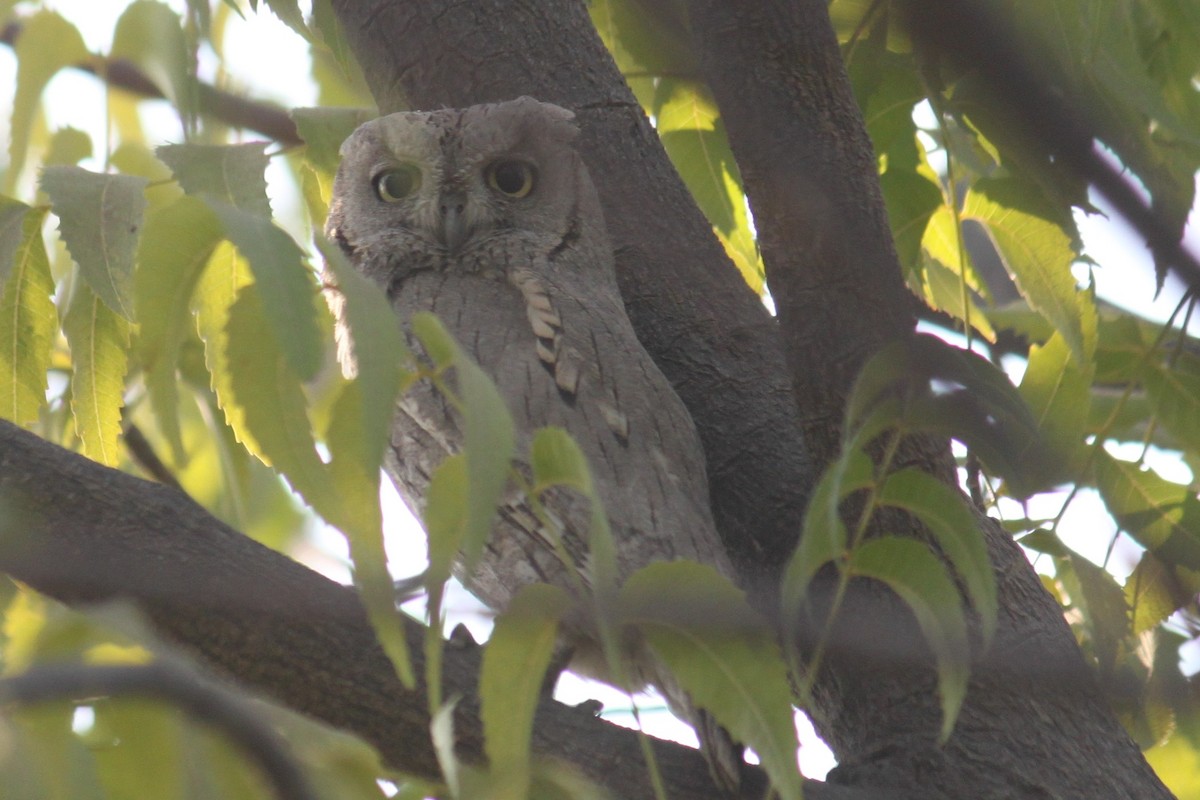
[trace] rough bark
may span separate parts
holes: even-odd
[[[690,20],[703,72],[721,108],[760,233],[760,242],[809,442],[821,463],[833,455],[843,400],[864,358],[890,340],[909,335],[915,322],[886,220],[871,145],[849,85],[824,0],[771,0],[750,5],[711,0],[689,0]],[[1170,797],[1106,705],[1086,669],[1060,611],[1012,540],[990,519],[984,525],[1002,608],[996,641],[988,653],[977,654],[971,686],[955,732],[945,746],[937,746],[938,702],[929,665],[863,657],[864,648],[917,632],[886,594],[869,585],[858,587],[842,617],[837,646],[815,689],[814,719],[842,762],[832,781],[890,787],[924,797]],[[946,442],[911,441],[906,457],[955,484]],[[919,536],[907,521],[891,519],[888,533],[903,525]]]
[[[56,599],[76,606],[123,599],[134,603],[164,636],[239,684],[300,712],[358,735],[377,748],[386,763],[407,773],[436,780],[440,774],[429,736],[428,704],[422,683],[406,690],[380,648],[356,593],[257,543],[219,522],[179,491],[101,466],[0,420],[0,570]],[[538,754],[564,759],[618,798],[653,798],[635,732],[602,721],[589,712],[546,700],[538,710],[533,746]],[[454,721],[461,757],[476,763],[483,757],[477,695],[479,648],[450,644],[444,662],[444,692],[462,695]],[[719,798],[700,752],[684,746],[651,740],[671,797]],[[873,800],[881,796],[813,783],[806,788],[807,797],[841,800]],[[418,676],[424,674],[422,655],[423,628],[409,620],[406,632]],[[762,796],[766,777],[752,769],[745,797]]]

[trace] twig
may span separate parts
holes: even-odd
[[[182,487],[175,476],[159,457],[151,444],[136,424],[127,423],[124,430],[124,442],[132,458],[150,477],[161,483],[183,491]]]

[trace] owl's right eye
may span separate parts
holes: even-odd
[[[380,172],[375,178],[373,182],[376,193],[381,200],[390,203],[398,202],[412,195],[421,187],[421,172],[417,166],[410,164],[406,164]]]

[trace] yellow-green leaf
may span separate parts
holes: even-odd
[[[136,176],[97,174],[75,166],[51,166],[43,171],[40,184],[51,200],[53,212],[58,216],[60,235],[94,293],[106,302],[112,310],[128,320],[134,320],[133,287],[134,263],[146,205],[144,191],[147,181]]]
[[[191,115],[196,105],[196,87],[191,76],[191,50],[184,31],[181,18],[166,5],[155,0],[136,0],[127,7],[118,20],[114,31],[111,52],[111,57],[125,59],[137,65],[186,118]]]
[[[750,608],[742,592],[708,566],[683,561],[653,563],[632,574],[619,592],[620,621],[636,627],[694,703],[713,715],[738,740],[753,748],[771,779],[773,789],[783,798],[798,798],[801,794],[801,779],[796,760],[798,745],[793,719],[791,688],[784,663],[771,628]]]
[[[10,138],[10,163],[6,178],[6,186],[10,189],[15,186],[26,160],[30,133],[43,89],[53,76],[62,68],[85,60],[89,54],[76,27],[53,11],[40,11],[24,21],[14,49],[17,60],[17,83],[13,103]]]
[[[963,216],[980,222],[989,234],[1008,271],[1031,306],[1045,316],[1064,337],[1077,363],[1083,365],[1092,362],[1096,345],[1096,318],[1094,306],[1089,296],[1078,289],[1070,268],[1077,255],[1072,246],[1070,237],[1054,219],[1054,213],[1043,209],[1042,197],[1017,180],[985,179],[976,182],[964,201]]]
[[[323,349],[316,314],[316,288],[313,274],[304,262],[303,253],[292,238],[268,219],[242,210],[216,199],[206,198],[206,202],[219,218],[225,234],[249,263],[254,275],[263,314],[270,325],[270,330],[291,369],[300,380],[312,380],[321,364]]]
[[[229,312],[227,353],[233,399],[241,408],[247,427],[261,451],[254,453],[277,469],[308,502],[318,509],[330,507],[323,496],[329,489],[326,471],[316,451],[300,377],[294,372],[275,338],[275,333],[266,316],[257,283],[242,288]]]
[[[193,198],[183,197],[148,217],[138,251],[138,268],[134,283],[135,304],[141,324],[139,336],[139,355],[146,377],[152,407],[161,430],[173,449],[176,463],[182,464],[185,459],[178,418],[178,396],[176,369],[180,350],[191,325],[190,301],[198,280],[222,236],[219,222],[203,203]]]
[[[246,424],[244,410],[234,399],[228,353],[229,349],[228,321],[230,310],[242,288],[252,283],[249,266],[230,243],[221,241],[212,252],[193,293],[193,301],[199,333],[204,343],[205,361],[218,403],[224,414],[226,423],[240,443],[262,460],[266,455]]]
[[[13,255],[12,266],[0,297],[0,416],[21,425],[35,422],[46,400],[47,376],[53,342],[58,328],[57,313],[51,297],[55,289],[41,232],[46,213],[45,209],[35,209],[25,213],[21,241]]]
[[[80,281],[75,284],[69,309],[63,322],[63,329],[70,347],[72,364],[71,405],[77,432],[83,444],[83,454],[108,466],[116,466],[120,463],[119,439],[121,431],[121,409],[123,405],[124,378],[127,370],[130,325],[92,292],[86,283]]]
[[[495,799],[525,800],[530,779],[530,745],[535,710],[542,696],[546,672],[554,652],[559,622],[570,605],[570,599],[562,589],[544,584],[534,584],[523,587],[512,599],[507,609],[498,617],[484,652],[480,678],[480,693],[486,753],[491,766]]]
[[[1200,501],[1189,487],[1165,480],[1152,470],[1143,470],[1137,464],[1116,459],[1101,448],[1094,452],[1092,460],[1092,477],[1109,511],[1127,533],[1165,562],[1183,565],[1191,569],[1200,569]]]
[[[14,255],[18,247],[25,238],[24,225],[26,215],[31,208],[27,205],[9,197],[0,196],[0,285],[7,281],[14,262]]]

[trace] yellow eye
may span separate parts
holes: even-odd
[[[486,177],[490,187],[510,197],[517,198],[522,198],[530,194],[534,185],[535,170],[533,166],[527,162],[514,160],[503,160],[495,162],[488,167]]]
[[[421,173],[418,167],[412,164],[405,164],[380,172],[373,180],[375,190],[380,199],[386,202],[393,203],[404,199],[415,193],[421,187]]]

